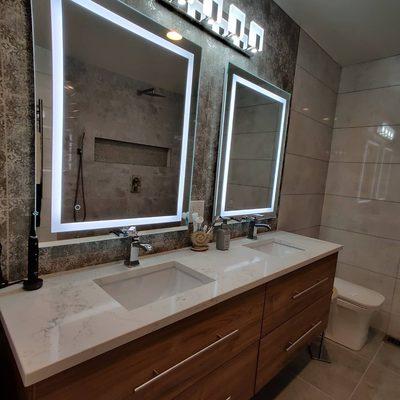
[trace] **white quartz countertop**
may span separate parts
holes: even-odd
[[[132,271],[167,262],[176,261],[212,279],[213,281],[180,294],[154,302],[132,310],[127,310],[93,280],[128,271],[122,261],[44,276],[44,288],[33,292],[26,292],[19,286],[4,289],[0,294],[0,306],[1,320],[7,336],[25,386],[34,384],[64,370],[186,317],[283,275],[340,250],[340,245],[285,232],[278,231],[259,235],[257,241],[242,238],[231,241],[230,251],[218,251],[213,244],[207,252],[199,253],[186,249],[141,258],[141,267],[136,267]],[[292,245],[302,250],[288,255],[272,256],[245,245],[272,240]]]

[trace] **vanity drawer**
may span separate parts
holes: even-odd
[[[258,363],[256,386],[256,392],[258,391],[274,377],[300,349],[307,345],[318,335],[325,330],[328,321],[331,298],[331,294],[326,295],[294,317],[261,339]]]
[[[326,294],[332,292],[337,260],[337,254],[335,254],[317,261],[303,268],[275,280],[267,284],[262,334],[263,336],[271,331]]]
[[[69,400],[80,398],[101,400],[138,399],[142,400],[151,399],[161,400],[174,398],[181,392],[260,339],[262,313],[265,287],[260,287],[219,304],[199,313],[95,358],[37,384],[36,389],[36,399]]]
[[[254,388],[257,362],[258,348],[258,343],[255,343],[231,360],[186,390],[176,397],[176,400],[248,400],[254,395]]]

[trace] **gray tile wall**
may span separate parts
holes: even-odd
[[[29,222],[29,214],[33,206],[33,90],[31,25],[28,0],[0,0],[0,235],[0,239],[5,249],[2,259],[4,272],[11,280],[25,275],[27,260],[27,241]],[[265,49],[262,53],[251,59],[246,58],[162,6],[155,0],[123,0],[138,10],[167,27],[180,31],[183,35],[203,48],[199,108],[192,199],[205,200],[206,219],[211,218],[212,210],[220,117],[223,89],[224,69],[229,61],[290,92],[293,88],[299,33],[299,27],[271,0],[232,0],[231,2],[244,10],[250,19],[254,19],[265,28]],[[72,268],[120,259],[127,253],[127,243],[123,240],[113,240],[84,245],[47,248],[41,251],[42,272]],[[188,243],[186,233],[178,233],[148,238],[159,250],[177,248]],[[245,224],[242,229],[236,229],[234,235],[244,234]]]
[[[284,167],[278,223],[278,228],[313,237],[319,236],[321,218],[332,135],[332,130],[335,112],[337,92],[340,78],[340,66],[303,31],[301,30],[292,102]]]
[[[343,68],[341,77],[326,188],[320,238],[343,244],[344,249],[339,256],[338,276],[382,293],[386,299],[383,308],[374,321],[374,325],[400,339],[400,272],[399,268],[400,250],[400,57],[397,56]],[[392,141],[379,136],[380,125],[388,125],[394,136]]]

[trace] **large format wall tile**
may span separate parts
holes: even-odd
[[[281,188],[283,194],[303,194],[307,193],[312,194],[324,194],[328,163],[324,161],[317,160],[295,155],[287,154],[285,158],[283,178],[282,189]]]
[[[312,40],[310,36],[301,29],[300,35],[298,55],[298,59],[297,63],[315,77],[331,88],[333,91],[337,92],[339,84],[341,67],[313,40]]]
[[[332,194],[353,197],[400,202],[400,164],[368,163],[346,163],[330,162],[326,185],[326,194]]]
[[[301,67],[297,66],[295,77],[295,85],[293,95],[292,106],[295,110],[316,120],[328,126],[333,126],[337,94],[335,92],[320,81],[315,78],[308,72]]]
[[[332,136],[332,129],[328,126],[312,119],[292,109],[290,116],[290,121],[288,131],[288,136],[286,152],[292,154],[301,155],[325,161],[329,160]]]
[[[393,125],[400,124],[400,85],[372,90],[340,94],[338,94],[335,122],[335,128],[348,127],[372,126],[383,125]]]
[[[323,195],[316,194],[294,195],[286,195],[282,194],[280,202],[278,224],[278,229],[293,231],[320,225],[321,215],[323,203]]]
[[[363,63],[345,67],[343,68],[341,77],[339,93],[370,89],[388,86],[400,85],[400,55],[395,56],[366,63]]]
[[[330,228],[321,225],[320,232],[320,239],[329,241],[343,245],[343,249],[339,253],[339,261],[348,264],[356,266],[393,277],[397,277],[398,266],[400,258],[400,241],[385,239],[363,234]]]
[[[331,161],[352,162],[377,162],[396,163],[400,163],[400,126],[390,126],[394,130],[395,140],[390,141],[383,138],[378,134],[379,130],[377,125],[372,127],[362,127],[333,129],[331,153],[330,157]]]
[[[395,283],[395,279],[382,274],[380,274],[354,266],[338,262],[336,276],[343,279],[376,291],[382,294],[385,298],[385,302],[383,303],[382,310],[390,313],[393,298]]]
[[[400,240],[400,203],[395,203],[371,200],[363,200],[326,194],[325,198],[321,225],[334,228],[373,235],[385,238]]]

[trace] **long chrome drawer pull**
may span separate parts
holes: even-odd
[[[313,289],[321,284],[325,282],[330,278],[327,277],[325,278],[313,285],[304,290],[293,295],[292,299],[298,299],[296,298],[300,297]]]
[[[238,329],[222,337],[218,340],[188,357],[164,371],[158,375],[139,386],[134,389],[134,394],[144,389],[181,366],[194,359],[205,352],[215,347],[225,341],[231,338],[239,333],[239,329]]]
[[[322,324],[322,321],[320,321],[314,325],[306,332],[301,336],[294,342],[289,342],[289,346],[285,349],[287,353],[288,352],[289,352],[299,343],[306,337],[315,329]]]

